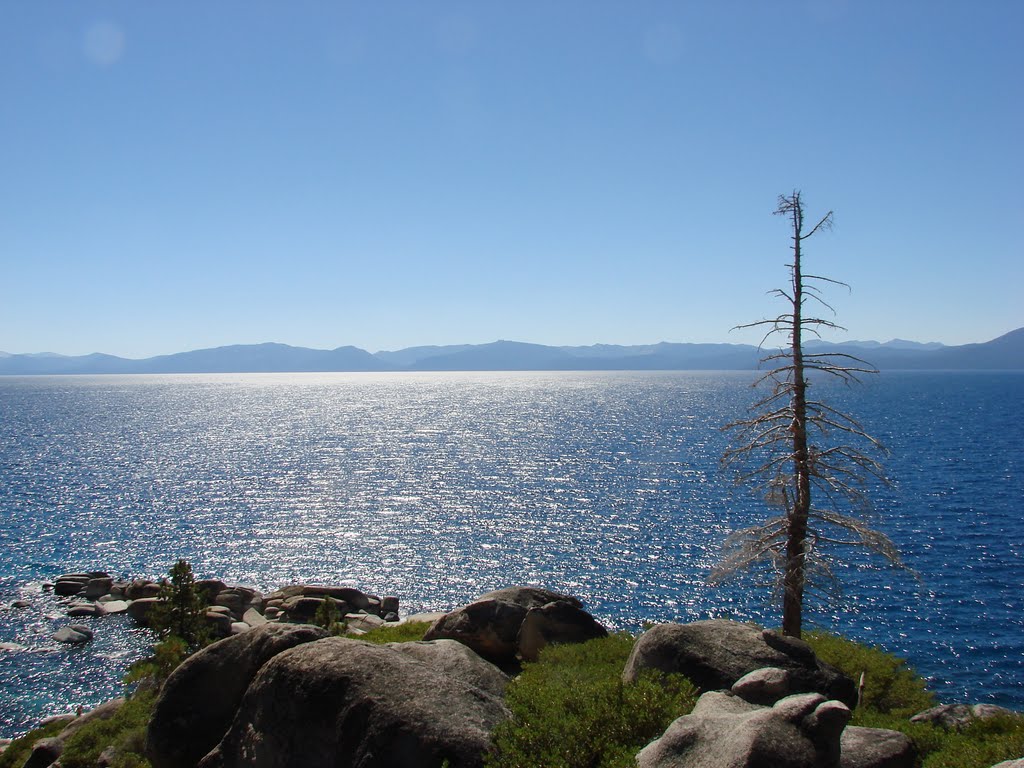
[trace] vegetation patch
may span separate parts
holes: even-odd
[[[808,632],[804,638],[812,647],[819,659],[836,667],[857,683],[864,674],[864,690],[858,712],[867,712],[906,718],[936,705],[934,694],[927,690],[925,681],[901,658],[877,648],[823,632]]]
[[[144,756],[146,729],[155,705],[156,693],[150,689],[133,694],[110,719],[92,721],[84,726],[67,740],[60,761],[62,768],[94,768],[101,754],[109,748],[113,754],[112,768],[138,768],[149,765]]]
[[[35,729],[18,738],[14,739],[0,755],[0,768],[21,768],[29,756],[35,743],[43,739],[57,736],[67,724],[66,722],[55,722]]]
[[[507,688],[506,703],[514,717],[499,726],[494,735],[495,750],[487,759],[487,768],[525,768],[542,765],[551,768],[632,768],[635,754],[652,740],[660,736],[673,720],[691,711],[696,701],[697,689],[681,675],[663,676],[653,672],[630,685],[622,684],[622,671],[635,639],[623,633],[579,644],[549,646],[542,651],[538,662],[525,664],[522,673]]]
[[[383,625],[376,628],[359,637],[358,639],[379,644],[395,642],[408,642],[421,641],[427,630],[430,626],[430,622],[404,622]]]

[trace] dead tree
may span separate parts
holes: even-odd
[[[809,393],[814,379],[835,378],[847,384],[859,382],[862,375],[878,372],[862,359],[841,352],[810,352],[803,349],[806,336],[842,327],[822,316],[814,307],[836,314],[820,293],[820,284],[847,285],[838,281],[803,272],[803,242],[833,225],[831,210],[805,233],[803,200],[797,190],[788,196],[780,196],[775,214],[786,217],[791,225],[792,257],[789,288],[770,292],[786,302],[786,311],[776,317],[740,326],[766,328],[761,347],[774,335],[782,335],[789,346],[764,357],[761,364],[770,367],[753,385],[767,391],[749,410],[750,416],[725,425],[733,437],[722,462],[736,472],[736,481],[761,491],[770,505],[781,508],[781,514],[761,524],[731,533],[724,544],[722,560],[711,574],[712,583],[769,560],[782,593],[784,635],[801,637],[805,591],[809,583],[836,582],[826,551],[830,545],[860,545],[899,566],[899,554],[888,536],[870,528],[860,517],[840,511],[845,508],[862,509],[867,505],[866,486],[869,480],[887,481],[881,463],[870,454],[883,455],[886,449],[853,418]]]

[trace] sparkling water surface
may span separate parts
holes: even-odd
[[[42,582],[70,570],[106,570],[115,575],[159,577],[180,557],[189,560],[198,574],[268,589],[294,582],[349,583],[373,593],[399,595],[404,611],[449,609],[493,588],[531,582],[576,595],[608,626],[636,630],[644,623],[725,616],[778,626],[770,592],[746,580],[711,589],[705,581],[727,531],[757,522],[768,513],[760,500],[734,485],[718,464],[727,439],[719,427],[745,414],[754,374],[709,372],[560,373],[286,374],[0,378],[0,738],[24,731],[42,716],[117,696],[126,666],[145,652],[150,635],[121,616],[69,621],[64,601],[42,592]],[[1016,373],[885,373],[854,389],[818,384],[835,403],[852,412],[892,450],[885,464],[895,486],[874,488],[875,524],[895,540],[915,575],[875,564],[856,553],[842,556],[837,571],[845,589],[839,599],[811,606],[810,622],[884,647],[909,659],[944,701],[986,701],[1024,710],[1024,425],[1024,375]],[[48,636],[66,623],[91,623],[97,638],[82,648],[59,646]],[[32,601],[29,609],[7,607],[19,597]]]

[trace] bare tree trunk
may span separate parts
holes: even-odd
[[[798,200],[791,212],[794,260],[792,275],[792,299],[793,309],[791,337],[792,373],[792,394],[793,492],[788,513],[783,605],[783,634],[801,638],[803,598],[805,579],[805,557],[811,499],[811,491],[807,428],[806,385],[802,345],[803,278],[801,267],[802,211]]]

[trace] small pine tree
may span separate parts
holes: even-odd
[[[209,642],[209,630],[205,618],[206,601],[196,588],[194,576],[190,564],[182,558],[170,569],[170,581],[165,579],[162,583],[159,596],[160,601],[154,608],[150,621],[151,626],[155,629],[162,640],[174,637],[181,639],[191,652],[198,649]]]
[[[317,609],[313,619],[313,624],[321,627],[336,635],[343,635],[346,628],[346,624],[341,619],[337,601],[327,595]]]

